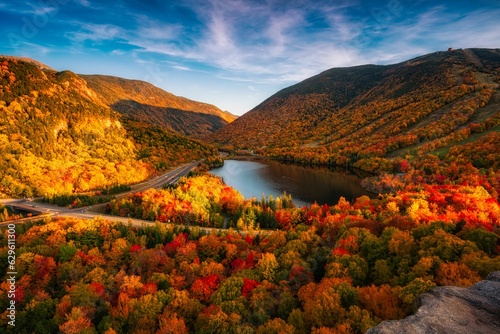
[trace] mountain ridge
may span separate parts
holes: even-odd
[[[152,174],[166,169],[173,165],[213,155],[215,148],[158,126],[128,119],[110,108],[83,78],[70,71],[58,72],[41,68],[36,62],[22,60],[18,58],[0,58],[0,154],[3,158],[0,162],[0,196],[24,196],[43,195],[47,197],[104,189],[114,186],[135,183],[143,180]]]
[[[216,130],[233,121],[236,117],[228,112],[223,111],[213,105],[188,99],[184,97],[180,97],[161,89],[145,81],[126,79],[114,76],[100,75],[80,75],[88,84],[112,109],[133,119],[142,121],[149,124],[158,125],[181,134],[193,137],[200,137]]]
[[[93,74],[80,74],[79,76],[83,78],[92,86],[97,87],[96,83],[100,80],[112,83],[114,83],[122,88],[124,92],[119,100],[115,94],[115,96],[111,96],[103,90],[99,92],[113,103],[116,102],[124,97],[134,97],[134,100],[140,103],[146,104],[159,107],[163,107],[167,106],[160,100],[164,96],[168,97],[178,104],[171,104],[170,107],[188,111],[194,111],[196,106],[200,106],[205,107],[195,112],[204,113],[212,112],[220,114],[220,117],[229,122],[237,117],[226,111],[222,111],[214,105],[189,99],[185,97],[175,95],[156,86],[148,82],[142,80],[130,79],[109,75]],[[125,92],[126,88],[130,89],[134,89],[136,94],[133,95],[129,93]],[[145,90],[148,94],[144,94]],[[189,106],[182,106],[186,104]]]
[[[30,63],[34,65],[35,65],[41,69],[53,71],[57,71],[55,70],[49,66],[41,62],[34,59],[27,57],[17,56],[1,55],[0,53],[0,58],[2,58],[10,60],[18,60]]]
[[[73,76],[73,80],[85,80],[88,87],[86,94],[96,103],[100,105],[105,105],[129,118],[155,126],[159,126],[182,135],[197,138],[201,138],[233,121],[237,116],[210,104],[175,95],[145,81],[123,78],[115,76],[96,74],[92,75],[82,74],[77,74],[69,70],[57,71],[38,61],[27,57],[13,56],[0,56],[0,58],[25,62],[35,65],[43,71],[47,71]],[[81,83],[77,87],[84,87]]]
[[[363,65],[345,68],[332,68],[278,92],[227,126],[209,136],[209,140],[226,149],[259,149],[260,153],[303,162],[342,165],[355,165],[358,161],[371,156],[384,159],[400,148],[397,156],[404,157],[414,144],[423,154],[457,141],[449,136],[466,137],[471,133],[489,131],[499,124],[500,115],[497,111],[487,110],[497,105],[500,59],[500,49],[467,49],[450,51],[439,51],[391,65]],[[426,125],[420,124],[429,117],[436,117],[434,121]],[[445,112],[438,111],[447,106],[449,110]],[[367,167],[359,163],[356,167]],[[319,155],[323,158],[313,158]]]

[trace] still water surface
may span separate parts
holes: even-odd
[[[296,205],[302,206],[314,203],[332,205],[337,203],[338,199],[342,196],[348,200],[352,200],[363,195],[370,195],[360,185],[361,180],[358,176],[337,172],[333,172],[323,169],[317,169],[285,164],[273,161],[257,161],[225,160],[224,167],[211,170],[212,174],[223,177],[225,183],[240,191],[245,198],[255,197],[260,199],[263,193],[267,198],[271,193],[275,198],[285,192],[291,195]]]

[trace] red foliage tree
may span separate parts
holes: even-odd
[[[251,293],[256,287],[260,285],[261,284],[256,281],[251,279],[243,278],[244,283],[241,291],[242,295],[248,298],[249,296],[250,298]]]
[[[190,290],[193,297],[203,302],[208,302],[212,294],[216,291],[220,284],[220,277],[214,274],[210,274],[210,275],[202,278],[196,279],[192,285]]]

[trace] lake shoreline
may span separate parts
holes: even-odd
[[[357,176],[362,179],[378,176],[379,174],[370,172],[357,168],[349,166],[345,167],[337,165],[325,164],[314,164],[276,157],[257,155],[237,155],[233,156],[224,156],[223,159],[226,160],[253,161],[275,161],[284,164],[316,169],[324,169],[333,172],[344,172],[349,174],[353,174]]]
[[[334,171],[324,168],[310,167],[281,162],[267,157],[244,156],[226,159],[223,167],[210,170],[211,174],[222,177],[225,183],[241,192],[245,198],[261,198],[261,195],[277,197],[284,193],[291,194],[297,206],[310,205],[314,203],[333,205],[337,203],[339,198],[343,197],[350,201],[364,195],[371,197],[376,195],[364,189],[361,185],[362,178],[346,170]]]

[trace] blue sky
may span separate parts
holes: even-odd
[[[239,115],[249,110],[279,90],[330,68],[372,63],[377,64],[395,63],[423,54],[452,47],[457,48],[483,47],[500,48],[500,0],[453,1],[409,0],[368,1],[232,0],[142,0],[74,0],[0,1],[0,54],[27,56],[43,62],[57,70],[69,69],[77,73],[92,74],[106,74],[147,81],[177,95],[212,104]]]

